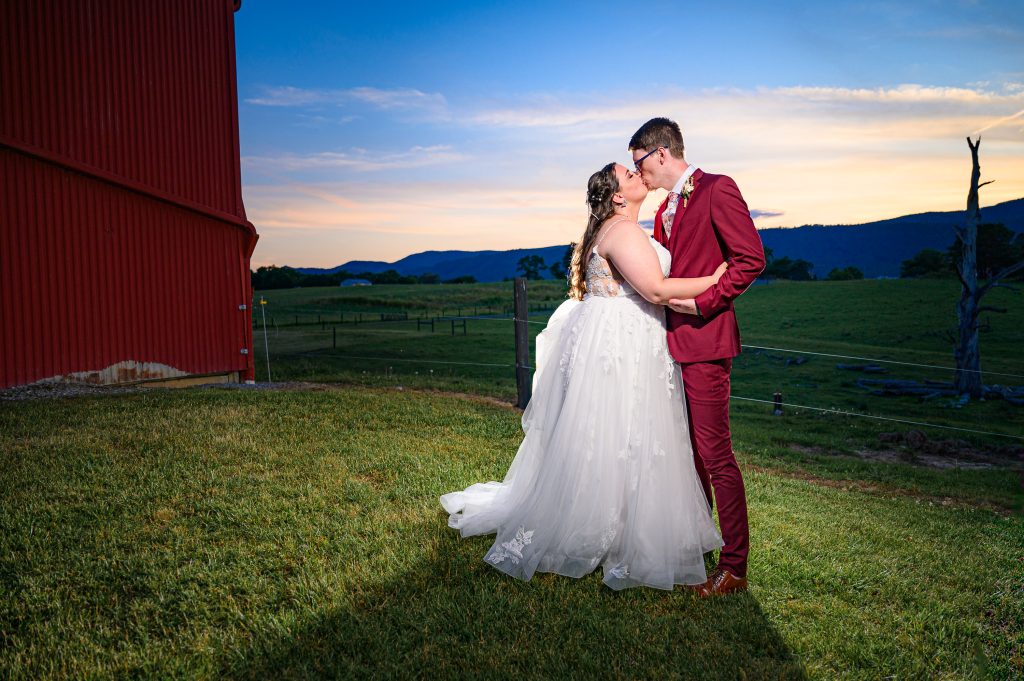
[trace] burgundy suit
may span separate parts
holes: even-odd
[[[696,468],[709,501],[717,506],[724,543],[718,565],[741,577],[746,577],[749,536],[746,502],[743,480],[732,449],[729,427],[729,399],[732,358],[740,353],[740,336],[732,301],[750,286],[765,267],[763,247],[746,205],[734,181],[726,176],[703,173],[699,168],[693,173],[694,189],[685,207],[680,199],[668,240],[664,234],[662,217],[667,201],[662,204],[655,217],[654,237],[672,253],[671,276],[688,278],[711,275],[721,262],[728,261],[729,268],[716,284],[695,299],[702,316],[686,315],[667,309],[667,341],[672,356],[681,366]]]

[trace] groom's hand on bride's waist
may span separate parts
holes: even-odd
[[[702,318],[702,316],[696,304],[695,300],[691,298],[685,299],[678,299],[674,298],[669,300],[668,306],[675,311],[682,314],[690,314]]]

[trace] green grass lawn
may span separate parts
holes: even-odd
[[[578,581],[544,574],[524,585],[484,564],[489,538],[458,539],[437,501],[440,494],[504,474],[521,438],[518,412],[492,401],[382,388],[350,387],[336,390],[285,391],[197,389],[0,404],[0,678],[190,677],[295,678],[315,677],[688,678],[1008,679],[1024,677],[1024,519],[998,508],[1014,499],[1012,471],[925,470],[837,454],[794,453],[783,445],[796,437],[842,444],[829,418],[735,414],[736,450],[746,471],[752,528],[751,592],[704,602],[680,590],[611,592],[596,574]]]

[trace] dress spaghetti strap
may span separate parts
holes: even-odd
[[[624,221],[628,221],[628,217],[620,217],[619,219],[614,221],[606,228],[604,232],[597,241],[594,246],[592,252],[596,254],[598,248],[600,244],[612,229],[618,224]]]

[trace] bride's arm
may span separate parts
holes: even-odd
[[[602,244],[603,256],[610,260],[616,269],[631,286],[648,301],[657,304],[666,305],[670,299],[694,298],[715,284],[725,270],[724,262],[713,275],[693,278],[666,278],[662,273],[660,261],[645,232],[636,223],[625,223],[607,234]]]

